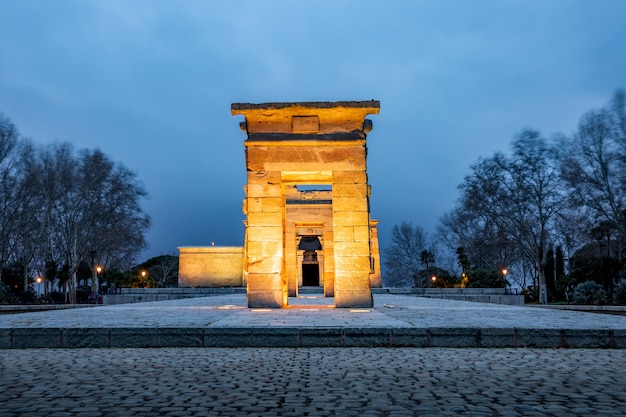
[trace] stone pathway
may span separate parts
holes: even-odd
[[[0,316],[0,349],[33,348],[63,348],[206,347],[370,347],[383,346],[406,347],[521,347],[626,348],[626,317],[528,307],[445,300],[402,295],[375,294],[373,308],[338,309],[328,303],[328,299],[304,298],[297,300],[302,305],[281,309],[247,309],[245,294],[236,294],[165,301],[101,306],[89,308],[16,314]]]
[[[173,416],[343,416],[376,417],[432,416],[622,416],[626,411],[626,350],[509,349],[321,348],[247,348],[231,349],[209,348],[168,348],[162,349],[41,349],[0,350],[0,417],[28,417]]]

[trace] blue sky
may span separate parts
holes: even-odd
[[[23,134],[40,143],[69,140],[77,148],[98,148],[136,172],[150,195],[143,206],[154,222],[148,236],[150,246],[142,258],[176,252],[178,246],[243,244],[241,203],[245,181],[244,136],[229,109],[232,102],[381,100],[381,113],[370,117],[375,127],[368,137],[368,174],[372,187],[371,216],[380,220],[381,243],[384,247],[392,226],[406,220],[433,232],[440,217],[455,205],[458,186],[472,162],[497,150],[508,151],[512,137],[526,127],[536,129],[546,136],[574,131],[581,115],[607,103],[616,89],[626,87],[626,0],[536,0],[328,1],[74,0],[4,0],[0,9],[0,111],[13,120]]]

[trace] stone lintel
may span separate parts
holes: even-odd
[[[354,108],[367,108],[376,109],[376,115],[379,111],[380,107],[380,102],[376,100],[371,100],[367,101],[349,101],[327,102],[271,102],[254,104],[256,103],[231,103],[231,111],[233,115],[238,114],[243,114],[247,111],[260,110],[279,110],[291,108],[299,108],[326,109],[339,107]]]
[[[288,140],[292,137],[303,140],[328,140],[335,141],[364,139],[366,133],[371,130],[371,122],[364,118],[369,114],[378,114],[380,110],[380,102],[371,101],[319,102],[272,103],[255,104],[251,103],[232,103],[231,108],[231,115],[244,115],[246,122],[241,124],[242,129],[249,135],[248,140]],[[261,138],[254,136],[261,134]]]
[[[323,135],[294,135],[278,134],[276,135],[250,135],[248,140],[244,141],[244,147],[259,147],[268,146],[275,147],[279,146],[300,147],[329,147],[352,146],[357,145],[366,146],[366,141],[365,136],[359,135],[347,140],[326,139]],[[280,144],[284,141],[284,145]]]

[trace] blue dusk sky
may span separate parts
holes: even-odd
[[[41,144],[67,140],[77,148],[97,148],[136,172],[150,195],[143,205],[153,224],[147,237],[150,245],[139,260],[163,254],[177,254],[177,246],[217,245],[238,246],[243,244],[242,201],[246,177],[241,116],[232,117],[229,106],[234,102],[381,100],[381,114],[369,116],[375,126],[368,136],[368,175],[372,187],[371,216],[380,220],[381,246],[386,246],[393,225],[408,220],[432,233],[442,215],[455,206],[458,186],[474,161],[497,150],[508,151],[513,136],[526,128],[538,129],[544,136],[573,133],[582,114],[607,104],[616,89],[626,88],[626,0],[542,0],[322,1],[80,0],[3,0],[0,9],[0,112],[12,119],[22,134]]]

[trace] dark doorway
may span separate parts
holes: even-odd
[[[319,286],[319,263],[310,263],[308,264],[302,264],[302,286]]]

